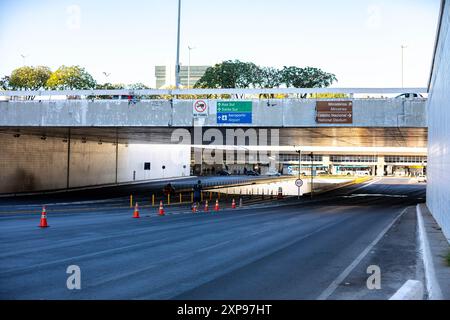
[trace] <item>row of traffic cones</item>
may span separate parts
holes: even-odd
[[[165,214],[164,206],[163,205],[163,201],[160,201],[159,210],[158,216],[164,216]],[[138,203],[136,203],[133,215],[133,218],[139,218],[139,210]],[[209,203],[207,199],[205,202],[204,208],[203,212],[209,212]],[[219,211],[220,209],[219,202],[217,198],[215,203],[214,210],[215,211]],[[192,207],[192,212],[194,213],[198,212],[197,203],[194,203]],[[236,203],[234,198],[232,201],[231,209],[235,209],[236,207]]]
[[[47,220],[46,210],[46,206],[43,206],[41,214],[41,217],[39,226],[40,228],[44,228],[49,227]],[[139,206],[137,202],[136,202],[133,214],[133,218],[140,218],[139,210]],[[163,201],[160,201],[159,210],[159,216],[164,216],[165,214],[164,206],[163,205]],[[214,211],[218,211],[220,210],[218,198],[216,200],[214,208]],[[204,208],[204,212],[209,212],[209,207],[208,200],[206,200],[205,203]],[[193,213],[197,212],[197,205],[195,202],[192,207],[192,211]],[[232,201],[231,209],[235,209],[236,207],[236,203],[234,198]]]

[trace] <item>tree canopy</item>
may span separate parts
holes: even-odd
[[[38,66],[34,67],[30,66],[23,66],[12,71],[11,75],[9,78],[9,84],[5,83],[11,88],[17,90],[37,90],[45,88],[48,80],[50,78],[51,72],[50,68],[43,66]]]
[[[259,67],[252,63],[248,63],[237,60],[228,60],[207,69],[202,77],[196,83],[194,87],[199,88],[241,88],[256,87],[258,84]]]
[[[304,88],[327,87],[337,80],[334,74],[325,72],[318,68],[310,67],[301,68],[296,66],[284,67],[280,69],[269,67],[261,67],[249,62],[242,62],[238,60],[228,60],[208,68],[203,76],[199,79],[195,85],[196,88],[276,88],[282,86],[289,87]]]
[[[90,74],[83,68],[79,66],[65,66],[63,65],[54,72],[51,75],[47,82],[47,86],[52,89],[70,90],[77,89],[94,89],[96,86],[96,82]]]
[[[0,90],[9,90],[10,86],[9,84],[10,78],[9,76],[4,76],[4,77],[0,79]]]

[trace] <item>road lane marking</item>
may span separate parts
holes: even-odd
[[[378,235],[360,254],[332,283],[315,299],[318,300],[324,300],[328,299],[353,270],[365,257],[373,248],[383,237],[387,232],[399,219],[406,211],[409,208],[407,207],[398,214],[390,224],[381,231]]]

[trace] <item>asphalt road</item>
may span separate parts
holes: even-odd
[[[356,260],[390,224],[404,226],[389,229],[398,238],[401,231],[414,240],[415,221],[401,225],[402,218],[395,220],[402,212],[404,217],[417,202],[424,202],[425,185],[412,183],[409,179],[386,178],[381,180],[338,190],[319,196],[312,202],[283,202],[283,206],[268,206],[194,214],[187,212],[161,217],[149,209],[141,211],[141,219],[132,219],[129,209],[106,210],[96,209],[91,212],[49,213],[49,229],[38,229],[39,214],[0,214],[0,299],[277,299],[358,298],[371,297],[360,293],[367,289],[360,283],[353,288],[361,294],[351,296],[348,289],[340,295],[340,282],[335,289],[333,284],[352,263],[356,269],[346,277],[362,281],[361,273],[368,258]],[[390,246],[389,237],[385,237],[369,252],[376,253],[379,262],[389,256],[387,268],[397,269],[395,285],[390,285],[386,294],[398,289],[403,280],[417,272],[415,260],[410,257],[416,254],[414,242],[403,255],[399,253],[400,247]],[[68,290],[66,286],[67,275],[66,270],[69,265],[78,265],[81,271],[81,290]],[[385,295],[375,297],[383,299]]]
[[[215,176],[172,178],[143,182],[137,182],[133,184],[128,184],[107,186],[91,187],[72,189],[68,192],[64,190],[57,192],[52,191],[42,194],[33,194],[21,193],[16,196],[0,195],[0,212],[3,206],[13,205],[50,204],[54,204],[70,202],[84,202],[104,200],[107,202],[120,202],[127,203],[127,200],[131,194],[136,197],[146,197],[147,200],[153,192],[158,195],[162,194],[162,188],[170,182],[177,191],[184,189],[190,189],[200,180],[205,188],[212,186],[233,184],[246,183],[263,179],[276,179],[278,177],[233,175],[231,176]]]

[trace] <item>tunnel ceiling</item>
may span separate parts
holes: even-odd
[[[366,128],[344,127],[316,127],[312,128],[279,128],[280,141],[280,145],[285,146],[300,145],[311,146],[360,147],[418,147],[423,148],[427,146],[427,128]],[[89,140],[108,142],[115,142],[117,136],[119,143],[146,143],[159,144],[170,143],[171,135],[175,128],[161,127],[121,127],[117,128],[111,127],[79,127],[70,129],[71,135],[72,139],[78,139],[85,138]],[[0,134],[12,135],[17,134],[67,138],[69,129],[62,127],[1,127]],[[187,129],[192,132],[192,127]]]

